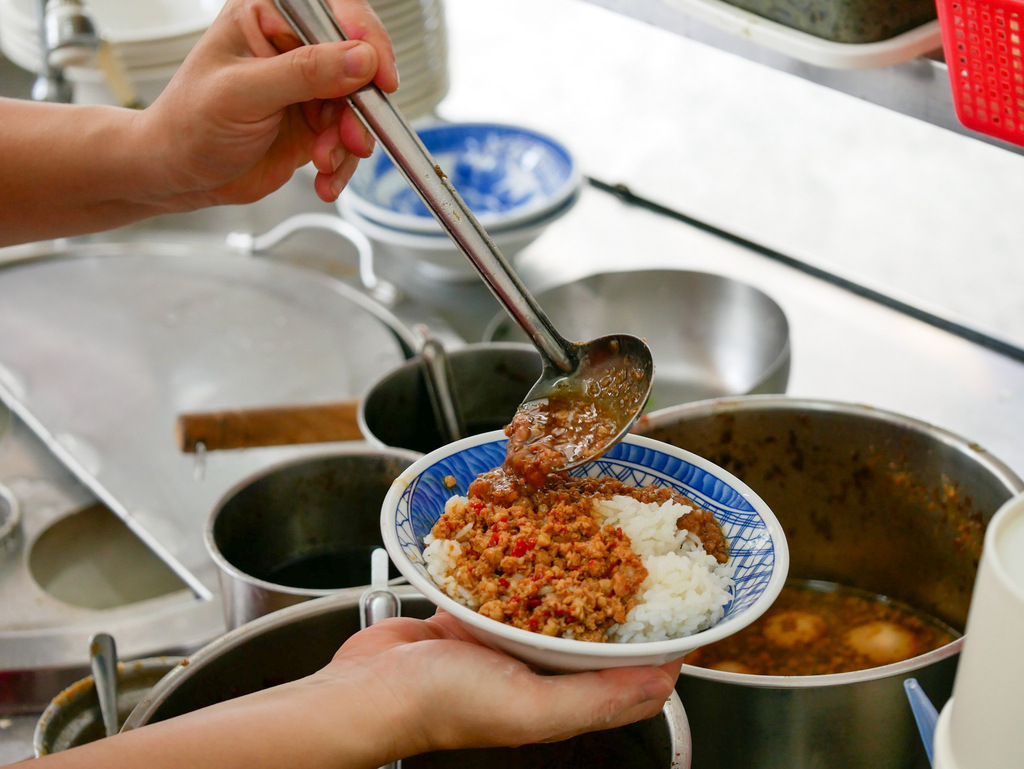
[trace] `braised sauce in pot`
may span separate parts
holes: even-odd
[[[912,658],[941,647],[958,638],[960,634],[934,618],[905,605],[875,594],[826,582],[790,580],[770,609],[755,622],[732,636],[694,651],[684,658],[687,664],[721,671],[760,675],[798,676],[835,674],[871,668]]]

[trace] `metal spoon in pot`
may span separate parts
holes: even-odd
[[[120,727],[117,702],[117,659],[115,642],[112,636],[106,633],[98,633],[89,638],[90,662],[106,737],[112,736],[118,733]]]
[[[538,348],[544,360],[543,374],[527,396],[513,425],[510,459],[517,450],[525,466],[542,473],[570,469],[599,456],[621,439],[640,415],[650,394],[653,376],[653,359],[645,341],[627,334],[608,336],[584,343],[571,343],[558,333],[402,115],[381,90],[371,83],[346,99],[405,178],[422,199],[448,235],[473,264],[489,289]],[[305,44],[334,42],[346,39],[329,9],[319,0],[275,0],[276,5]]]
[[[423,324],[418,324],[414,329],[423,339],[419,354],[422,364],[422,372],[438,430],[444,442],[451,443],[466,436],[465,426],[456,392],[454,378],[449,358],[442,342]]]

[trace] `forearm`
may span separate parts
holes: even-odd
[[[291,766],[306,769],[373,769],[400,757],[398,752],[409,749],[390,740],[386,720],[379,717],[356,686],[344,691],[336,683],[326,686],[314,678],[281,686],[214,706],[42,759],[39,769],[135,769],[142,766],[151,769],[286,769]]]
[[[161,187],[160,173],[140,126],[140,112],[113,107],[59,105],[0,98],[0,245],[100,231],[175,209],[175,203]]]

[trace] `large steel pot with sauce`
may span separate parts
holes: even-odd
[[[767,502],[785,529],[791,556],[790,577],[832,582],[888,596],[963,631],[987,522],[1004,501],[1024,488],[1020,478],[980,447],[940,428],[899,415],[857,405],[773,396],[751,396],[678,406],[649,414],[636,431],[697,453],[740,477]],[[940,705],[950,697],[962,637],[933,651],[896,663],[841,674],[798,676],[753,675],[686,666],[676,688],[692,721],[694,764],[704,769],[751,767],[770,769],[929,767],[903,688],[905,678],[916,677],[932,701]]]
[[[358,597],[340,593],[286,608],[243,625],[204,647],[160,681],[130,715],[121,731],[127,731],[309,675],[326,665],[343,642],[360,629]],[[686,715],[677,695],[672,696],[658,717],[624,727],[582,735],[566,741],[509,748],[472,749],[424,754],[401,761],[405,769],[443,768],[478,769],[564,769],[568,767],[654,769],[688,769],[690,765],[690,734]],[[423,619],[433,614],[436,606],[410,587],[398,587],[402,615]]]

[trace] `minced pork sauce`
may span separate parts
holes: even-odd
[[[434,539],[458,539],[461,549],[452,578],[473,596],[480,614],[516,627],[548,635],[603,642],[612,626],[624,622],[648,573],[620,528],[601,524],[594,511],[594,500],[622,495],[643,503],[661,504],[671,500],[693,509],[676,522],[700,539],[706,552],[723,564],[728,558],[727,540],[712,513],[696,507],[692,501],[671,490],[653,486],[633,487],[611,478],[578,478],[558,473],[545,476],[543,485],[530,484],[502,467],[480,476],[471,484],[467,498],[455,498],[432,529]]]

